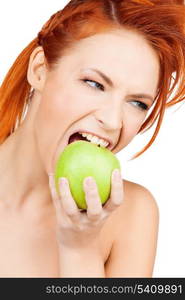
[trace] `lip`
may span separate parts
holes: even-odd
[[[113,150],[113,149],[116,144],[112,143],[114,142],[108,138],[95,133],[87,130],[79,129],[80,130],[76,130],[70,133],[69,134],[67,141],[67,145],[70,137],[70,136],[74,134],[75,133],[80,132],[80,133],[82,132],[96,136],[99,138],[104,140],[109,143],[108,147],[105,148],[111,150],[109,151]]]

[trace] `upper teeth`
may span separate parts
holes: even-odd
[[[86,137],[86,139],[95,144],[99,145],[103,147],[107,147],[109,144],[109,142],[107,142],[103,139],[101,139],[96,136],[82,132],[79,133],[84,137]]]

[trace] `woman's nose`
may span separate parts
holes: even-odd
[[[113,131],[117,131],[121,129],[123,125],[123,115],[120,108],[119,107],[115,108],[111,108],[104,110],[103,109],[96,114],[96,119],[98,120],[99,124],[99,126],[103,127],[106,130]]]

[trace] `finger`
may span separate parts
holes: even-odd
[[[76,203],[73,198],[71,194],[69,183],[67,179],[63,177],[62,176],[59,180],[60,192],[62,204],[63,207],[65,212],[70,219],[74,222],[78,222],[80,218],[80,212]]]
[[[84,181],[84,188],[87,206],[87,215],[89,220],[92,221],[96,221],[100,219],[101,218],[102,210],[102,206],[98,191],[98,189],[95,180],[91,177],[86,177]]]
[[[120,173],[119,169],[115,169],[112,173],[111,180],[111,191],[110,198],[104,206],[103,209],[108,212],[112,212],[113,211],[123,203],[124,197],[123,181],[121,177],[121,173]]]
[[[49,185],[52,198],[55,208],[57,212],[61,211],[62,206],[61,205],[61,201],[59,201],[59,197],[56,190],[55,183],[54,174],[50,173],[49,176]]]
[[[55,185],[54,174],[53,173],[49,173],[48,177],[49,175],[49,185],[51,193],[53,198],[56,198],[58,196],[56,190]]]

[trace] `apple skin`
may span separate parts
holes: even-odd
[[[60,197],[59,184],[59,177],[66,177],[68,180],[72,196],[77,204],[78,208],[87,210],[87,207],[85,197],[85,193],[83,189],[83,181],[86,177],[91,176],[95,179],[98,189],[101,202],[103,204],[109,199],[111,188],[111,175],[113,170],[117,169],[121,170],[120,163],[116,156],[109,150],[100,146],[100,147],[92,143],[85,141],[79,140],[81,141],[76,141],[68,145],[60,155],[56,163],[54,175],[55,179],[55,183],[56,191]]]

